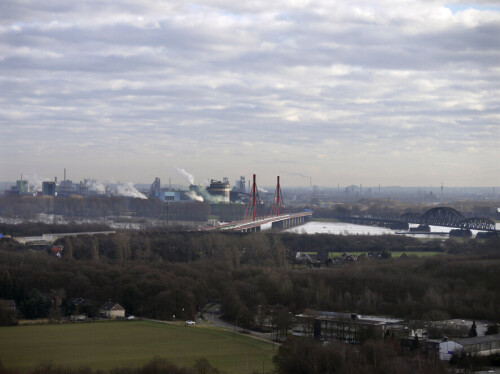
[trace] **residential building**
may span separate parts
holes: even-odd
[[[112,319],[119,318],[124,318],[125,316],[125,309],[119,304],[110,300],[109,300],[103,304],[99,309],[99,313],[101,317],[106,318]]]

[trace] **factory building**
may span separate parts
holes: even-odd
[[[56,194],[56,184],[55,182],[45,181],[42,184],[42,195],[45,196],[55,196]]]
[[[181,200],[181,191],[174,191],[169,188],[161,188],[161,181],[159,177],[155,177],[155,181],[151,184],[150,193],[150,197],[156,198],[164,202],[177,202]]]
[[[10,190],[6,190],[5,193],[7,195],[26,195],[31,193],[29,186],[29,184],[27,180],[23,180],[21,174],[21,180],[16,180],[16,185],[12,186]]]
[[[16,186],[18,194],[27,194],[30,192],[29,188],[29,184],[27,180],[21,180],[23,179],[16,181]]]
[[[223,181],[213,180],[212,178],[210,185],[207,189],[208,193],[213,196],[218,197],[222,197],[221,202],[228,203],[230,202],[230,185],[228,179],[229,178],[224,178]]]
[[[240,176],[240,179],[235,181],[235,186],[234,186],[232,191],[236,192],[245,193],[246,193],[246,180],[245,176]]]
[[[62,194],[68,194],[68,195],[74,192],[73,186],[73,182],[70,180],[66,180],[61,181],[58,187],[59,187],[59,191],[58,192]]]

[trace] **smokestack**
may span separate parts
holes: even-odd
[[[57,183],[57,176],[55,176],[54,181],[56,185]]]
[[[66,168],[64,168],[64,181],[66,181]]]
[[[310,177],[310,188],[312,188],[312,177]]]

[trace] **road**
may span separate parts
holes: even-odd
[[[221,319],[220,304],[212,304],[205,308],[203,315],[203,319],[199,317],[195,319],[196,324],[200,326],[206,326],[220,329],[232,332],[236,334],[247,336],[252,338],[269,342],[272,342],[271,333],[264,333],[252,330],[245,330]],[[177,321],[169,321],[153,319],[141,318],[143,320],[159,323],[178,325],[183,322]],[[278,347],[281,344],[276,342],[273,343]]]
[[[252,330],[245,330],[240,327],[236,326],[221,319],[220,304],[212,304],[205,308],[203,315],[204,319],[198,318],[196,319],[196,323],[202,325],[210,326],[242,334],[259,339],[267,341],[272,342],[272,333],[265,333]],[[278,345],[280,343],[274,343]]]

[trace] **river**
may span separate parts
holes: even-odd
[[[359,225],[349,223],[339,222],[316,221],[312,221],[303,225],[284,230],[287,232],[310,234],[322,233],[327,234],[335,234],[354,235],[358,234],[363,235],[373,235],[394,234],[403,230],[392,230],[387,228],[371,226]],[[437,235],[437,237],[445,237],[453,228],[437,226],[431,226],[431,233],[442,233],[443,235]],[[407,234],[416,237],[431,237],[435,235],[415,234]],[[500,223],[496,223],[496,229],[500,231]],[[477,234],[478,230],[472,230],[473,237]],[[410,224],[410,227],[416,227],[419,225],[414,225]]]

